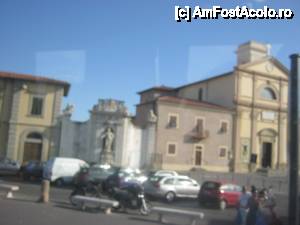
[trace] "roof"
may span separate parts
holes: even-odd
[[[158,101],[162,101],[169,102],[177,104],[188,105],[201,107],[214,109],[219,110],[233,111],[232,110],[232,109],[219,105],[212,103],[204,101],[201,101],[184,98],[172,96],[162,96],[157,99]]]
[[[70,86],[71,85],[67,82],[58,80],[40,76],[35,76],[33,75],[16,73],[12,72],[0,71],[0,80],[1,78],[4,79],[21,80],[38,83],[42,83],[51,84],[59,86],[63,86],[64,90],[64,96],[67,96]]]
[[[155,86],[148,89],[143,90],[139,92],[137,93],[139,94],[143,94],[141,93],[147,92],[152,90],[161,91],[170,91],[174,90],[174,88],[162,85],[163,86]]]
[[[167,92],[170,91],[178,91],[180,89],[191,86],[206,82],[212,80],[220,78],[231,75],[234,72],[232,71],[218,75],[202,80],[187,84],[180,86],[176,88],[165,86],[164,85],[160,86],[155,86],[145,90],[138,92],[138,94],[141,94],[145,92],[152,91],[150,90],[163,91]]]
[[[180,86],[173,90],[178,90],[184,88],[195,85],[206,82],[216,79],[228,76],[232,74],[234,72],[232,71],[228,72],[222,74],[207,78],[207,79],[202,80],[187,84],[186,85]]]

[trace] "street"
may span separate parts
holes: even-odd
[[[88,223],[89,225],[108,224],[124,224],[128,225],[143,224],[158,224],[157,219],[157,215],[140,216],[137,211],[128,211],[127,213],[115,212],[109,215],[105,215],[104,213],[94,209],[95,210],[80,211],[69,204],[68,197],[71,191],[71,188],[61,188],[51,187],[50,196],[50,203],[46,204],[37,203],[40,193],[40,184],[36,183],[22,182],[17,180],[13,181],[2,181],[9,184],[19,185],[20,190],[14,193],[14,199],[4,199],[4,192],[0,190],[1,199],[0,204],[1,209],[0,214],[0,224],[7,225],[42,225],[64,224],[81,225]],[[235,208],[230,208],[223,211],[212,208],[199,208],[196,201],[190,200],[178,200],[172,204],[168,204],[160,202],[154,202],[151,204],[161,206],[179,208],[189,210],[200,211],[205,214],[204,220],[200,224],[206,225],[229,224],[233,224],[236,213]],[[277,207],[276,211],[283,221],[286,221],[287,209],[287,196],[283,195],[277,195]],[[184,218],[166,217],[169,224],[188,224],[188,219]]]

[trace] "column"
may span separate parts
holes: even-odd
[[[241,156],[240,151],[241,147],[240,140],[240,121],[242,112],[237,109],[236,114],[234,120],[234,128],[233,132],[234,140],[234,170],[235,172],[240,170],[241,164]]]
[[[278,161],[278,167],[279,169],[283,169],[286,168],[287,160],[286,162],[287,156],[287,119],[287,113],[280,113],[279,120],[279,132],[278,137],[279,135],[279,140]]]
[[[256,147],[257,147],[257,120],[259,115],[259,111],[258,111],[254,109],[253,108],[251,115],[251,151],[250,155],[251,153],[256,154],[258,154]]]
[[[252,87],[252,102],[250,120],[251,118],[251,142],[250,146],[251,152],[250,150],[250,155],[251,157],[251,153],[256,154],[257,154],[256,144],[257,142],[257,138],[256,140],[257,134],[257,130],[256,126],[257,120],[259,113],[256,109],[255,111],[255,104],[257,96],[256,90],[257,78],[256,78],[254,73],[253,72]],[[257,167],[257,162],[256,164],[250,165],[250,170],[253,172]]]

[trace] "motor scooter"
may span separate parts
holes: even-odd
[[[110,197],[119,202],[119,206],[115,209],[117,210],[121,210],[125,211],[128,209],[139,210],[139,212],[143,215],[147,215],[151,212],[151,208],[152,208],[151,204],[145,197],[144,193],[144,189],[142,185],[137,183],[129,183],[119,188],[114,188]]]

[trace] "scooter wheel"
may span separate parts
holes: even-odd
[[[144,216],[146,216],[150,214],[151,212],[152,207],[151,203],[147,201],[146,204],[146,206],[142,205],[140,209],[140,214]]]

